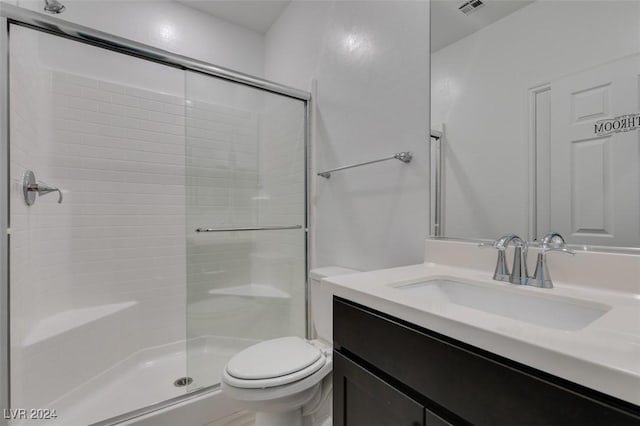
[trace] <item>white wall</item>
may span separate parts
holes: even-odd
[[[261,76],[263,72],[264,35],[244,28],[170,0],[130,0],[120,1],[64,0],[66,10],[55,17],[93,28],[169,51],[256,76]],[[40,12],[43,10],[43,0],[15,0],[19,6]]]
[[[366,270],[420,262],[423,255],[423,241],[428,232],[427,148],[429,83],[428,2],[382,1],[378,2],[312,1],[291,3],[266,35],[265,75],[268,79],[309,90],[313,79],[317,80],[316,114],[314,118],[314,139],[317,170],[387,156],[399,151],[413,151],[415,160],[408,165],[392,161],[334,174],[330,179],[316,178],[313,202],[315,209],[316,255],[315,266],[336,265]]]
[[[640,51],[638,35],[639,3],[622,1],[588,1],[584,2],[538,1],[479,31],[435,53],[432,57],[432,124],[446,124],[444,199],[444,227],[446,236],[494,238],[507,233],[516,233],[524,237],[528,235],[528,176],[529,172],[528,133],[529,118],[528,93],[529,89],[563,75]]]

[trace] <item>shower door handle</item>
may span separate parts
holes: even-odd
[[[58,204],[62,203],[63,199],[63,195],[60,189],[47,184],[41,181],[37,181],[33,172],[29,170],[23,175],[23,193],[25,201],[27,205],[32,205],[35,203],[36,193],[40,196],[42,196],[52,192],[58,192]]]
[[[210,228],[197,228],[196,232],[200,233],[219,232],[225,232],[248,231],[275,230],[283,230],[302,229],[302,225],[294,225],[290,226],[260,226],[238,227]]]

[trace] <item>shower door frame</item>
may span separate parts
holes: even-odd
[[[309,339],[313,333],[311,317],[308,275],[310,264],[311,237],[309,228],[311,211],[310,201],[311,187],[310,173],[311,159],[310,141],[311,137],[311,93],[177,54],[43,14],[0,2],[0,67],[3,77],[0,83],[0,170],[5,170],[0,175],[0,276],[0,409],[11,408],[10,369],[10,284],[9,280],[10,214],[10,137],[9,36],[10,25],[14,24],[105,49],[187,71],[192,71],[302,101],[304,105],[304,139],[305,235],[305,309],[306,335]],[[101,421],[94,425],[108,425],[134,419],[219,389],[219,383],[195,391]],[[0,425],[8,424],[4,414],[0,416]]]

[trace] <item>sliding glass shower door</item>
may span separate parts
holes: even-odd
[[[155,405],[219,383],[223,366],[237,351],[260,340],[287,335],[306,335],[306,152],[305,145],[306,102],[217,77],[147,60],[138,49],[135,57],[28,28],[10,24],[10,141],[10,279],[10,379],[12,408],[56,409],[55,425],[85,425],[120,416],[132,416]]]
[[[185,393],[172,385],[174,378],[185,374],[185,258],[184,71],[18,26],[10,25],[10,212],[11,228],[10,249],[11,407],[55,409],[59,425],[86,425]],[[25,175],[31,170],[40,189],[43,182],[61,191],[52,193],[29,191],[32,203],[27,203]]]
[[[305,176],[305,104],[299,100],[192,72],[186,73],[186,165],[187,309],[187,367],[192,389],[219,383],[223,368],[230,357],[238,351],[261,340],[288,335],[305,336],[306,217]]]

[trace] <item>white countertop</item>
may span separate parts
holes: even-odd
[[[409,266],[333,277],[323,280],[320,285],[331,293],[461,341],[640,406],[640,296],[636,294],[583,287],[556,282],[554,289],[542,289],[493,281],[490,272],[432,263]],[[557,296],[578,299],[588,302],[609,305],[612,309],[582,329],[569,331],[550,328],[520,321],[451,303],[426,302],[392,286],[398,283],[427,280],[437,277],[451,277],[464,282],[475,282],[484,286],[508,287],[509,291],[528,292],[549,297]]]

